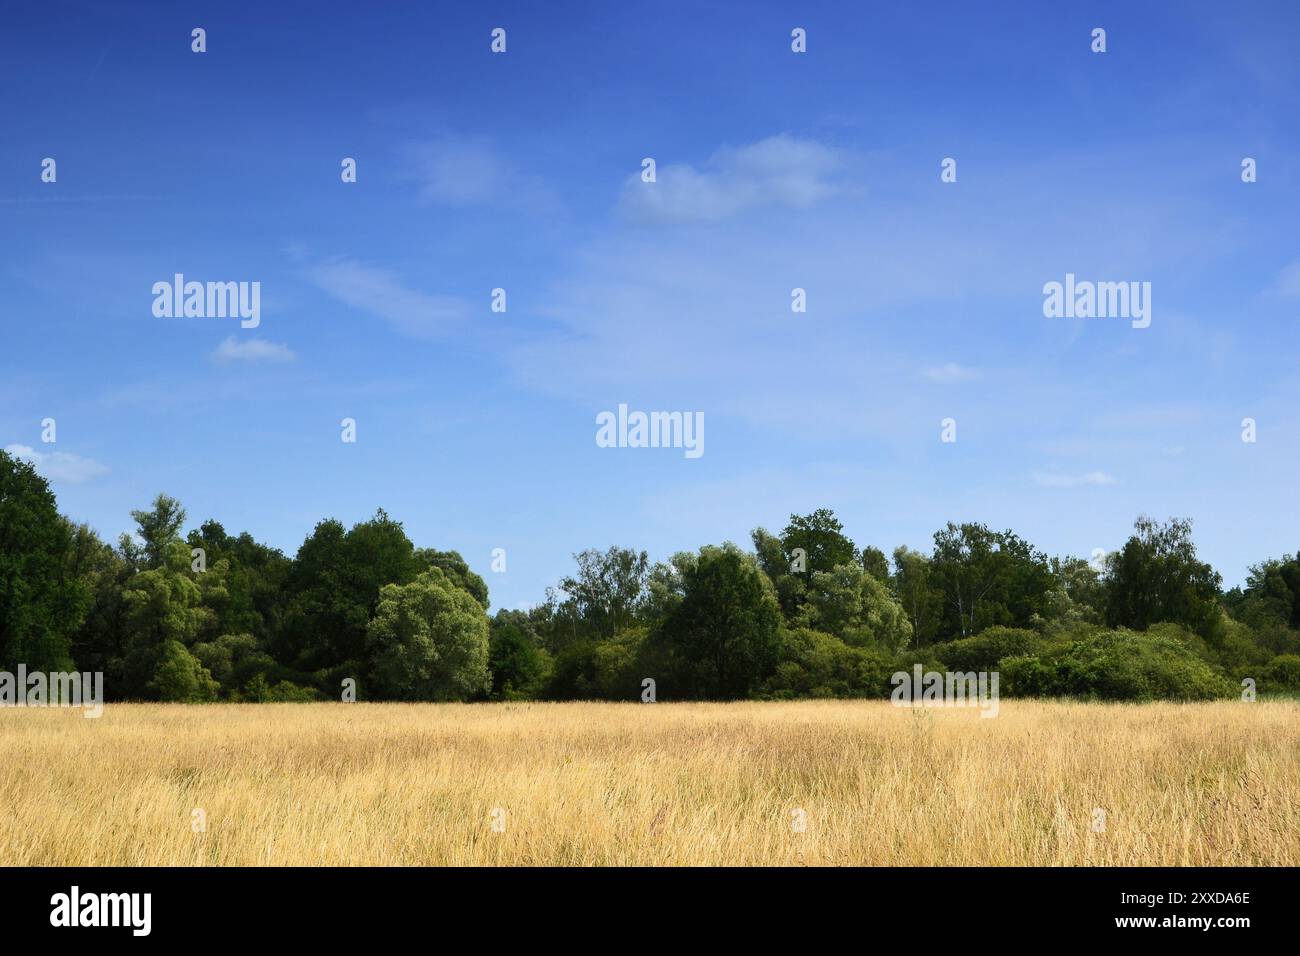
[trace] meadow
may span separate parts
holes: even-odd
[[[896,707],[883,700],[770,703],[210,704],[110,704],[98,720],[67,709],[0,709],[0,858],[8,865],[1226,865],[1300,865],[1300,704],[1295,701],[1117,704],[1006,700],[995,719],[982,719],[977,709]]]

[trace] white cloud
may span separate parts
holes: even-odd
[[[231,334],[212,352],[212,358],[220,363],[243,362],[251,363],[264,362],[278,363],[291,362],[296,359],[295,353],[286,345],[256,338],[243,340]]]
[[[642,183],[640,171],[627,179],[620,201],[620,209],[631,218],[653,222],[676,223],[719,220],[753,207],[774,205],[804,209],[845,190],[838,176],[847,164],[843,151],[784,133],[740,148],[724,147],[713,154],[701,170],[687,164],[659,165],[654,183]]]
[[[1277,295],[1288,297],[1300,297],[1300,259],[1283,268],[1275,281],[1272,292]]]
[[[941,366],[928,368],[924,373],[926,378],[933,382],[941,384],[952,384],[974,380],[979,374],[974,370],[950,362]]]
[[[538,177],[523,170],[500,155],[495,149],[483,142],[445,136],[439,139],[410,146],[405,149],[403,156],[408,169],[408,177],[420,183],[418,195],[421,201],[457,207],[509,205],[513,207],[552,212],[559,204],[553,194]]]
[[[28,445],[11,444],[4,449],[11,455],[30,462],[42,476],[52,481],[74,484],[85,483],[108,473],[109,468],[98,461],[65,452],[38,452]]]
[[[327,293],[347,305],[382,318],[403,334],[418,338],[435,338],[466,319],[469,309],[464,301],[455,297],[430,295],[407,288],[393,272],[344,259],[336,260],[312,267],[307,271],[311,280]]]
[[[1086,486],[1112,485],[1117,483],[1115,478],[1101,471],[1093,471],[1077,475],[1069,475],[1035,472],[1032,477],[1035,483],[1043,487],[1060,488],[1066,488]]]

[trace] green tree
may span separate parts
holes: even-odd
[[[500,700],[531,699],[539,695],[552,674],[552,662],[550,656],[530,634],[526,615],[522,612],[502,610],[492,619],[489,638],[489,668],[492,679],[492,698]]]
[[[74,538],[71,526],[59,515],[52,491],[31,465],[0,450],[0,666],[12,672],[20,662],[32,670],[61,671],[72,670],[71,637],[90,606],[90,593],[72,566]]]
[[[257,542],[246,532],[236,536],[230,536],[219,522],[210,519],[189,534],[187,541],[191,549],[202,549],[208,567],[224,566],[224,592],[206,597],[215,613],[211,637],[227,634],[252,634],[263,648],[268,647],[279,616],[285,584],[292,565],[282,552]]]
[[[158,700],[170,702],[199,702],[215,700],[218,692],[218,684],[197,659],[179,641],[167,640],[157,650],[155,668],[147,687]]]
[[[1135,522],[1135,532],[1120,550],[1108,555],[1105,575],[1106,593],[1106,618],[1108,626],[1144,630],[1157,622],[1170,622],[1184,625],[1212,643],[1217,643],[1221,618],[1219,604],[1221,577],[1211,566],[1199,560],[1191,536],[1191,521],[1174,518],[1163,524],[1141,515]]]
[[[1048,618],[1063,625],[1100,623],[1103,619],[1105,606],[1105,590],[1100,571],[1085,559],[1071,557],[1052,557],[1050,564],[1052,573],[1056,583],[1049,604]]]
[[[138,527],[138,534],[143,543],[143,564],[146,569],[158,568],[167,560],[169,549],[173,542],[180,539],[180,530],[186,518],[186,512],[179,501],[163,493],[158,493],[150,510],[133,510],[131,514]]]
[[[1285,555],[1280,559],[1271,559],[1250,567],[1245,588],[1235,588],[1224,597],[1233,617],[1250,628],[1254,642],[1273,654],[1300,654],[1300,556]]]
[[[754,530],[751,536],[759,567],[772,583],[783,614],[787,621],[793,622],[806,597],[808,576],[803,573],[795,573],[781,539],[761,527]]]
[[[893,553],[895,571],[893,579],[898,599],[908,617],[912,630],[913,647],[931,644],[936,637],[943,609],[944,596],[933,575],[930,558],[919,552],[900,545]]]
[[[174,643],[186,649],[195,642],[212,619],[212,612],[203,602],[205,587],[220,587],[219,570],[197,577],[190,572],[190,551],[185,542],[177,539],[172,541],[160,566],[135,573],[126,583],[123,591],[126,635],[123,666],[124,692],[125,696],[148,695],[156,682],[154,678],[167,644]]]
[[[861,556],[864,570],[882,584],[889,585],[891,580],[889,561],[883,551],[873,546],[868,546],[862,550]]]
[[[794,561],[802,553],[804,566],[802,572],[806,581],[810,580],[813,573],[820,571],[829,571],[839,565],[859,562],[859,551],[850,539],[842,533],[843,527],[831,509],[822,508],[805,516],[791,515],[789,523],[782,533],[781,540],[787,561]]]
[[[107,699],[117,700],[125,693],[124,664],[128,641],[126,589],[133,572],[131,564],[110,544],[103,541],[86,525],[75,526],[71,573],[82,582],[89,596],[89,609],[72,638],[72,658],[78,670],[105,673],[104,691]]]
[[[637,620],[647,596],[649,565],[646,552],[614,546],[603,552],[595,549],[585,550],[573,556],[578,566],[577,573],[561,579],[559,589],[571,604],[580,637],[607,638],[632,626]]]
[[[808,603],[799,614],[801,626],[825,631],[853,645],[878,647],[893,653],[911,644],[912,628],[901,605],[880,580],[856,564],[844,564],[825,572],[814,572],[810,586]]]
[[[345,531],[342,523],[332,519],[320,522],[300,548],[287,579],[288,604],[274,648],[277,659],[303,672],[348,672],[348,676],[361,676],[366,656],[368,623],[375,613],[384,584],[408,584],[430,565],[418,557],[400,522],[394,521],[380,508],[373,518]]]
[[[418,549],[415,553],[416,560],[422,564],[424,568],[439,568],[444,571],[454,584],[471,594],[487,610],[490,604],[488,586],[481,576],[471,570],[466,562],[457,551],[439,551],[435,549]]]
[[[946,635],[966,637],[992,625],[1028,626],[1050,606],[1049,596],[1055,584],[1047,557],[1010,531],[994,532],[984,525],[975,523],[950,524],[934,535],[935,547],[930,569],[945,598],[941,629]]]
[[[657,635],[671,653],[673,693],[680,696],[725,699],[746,697],[776,664],[780,648],[781,613],[771,583],[758,567],[754,558],[730,543],[702,548],[696,560],[680,562],[682,598],[661,624]]]
[[[440,568],[426,571],[406,585],[389,584],[382,587],[377,609],[368,627],[367,636],[373,686],[380,697],[408,700],[465,700],[487,691],[492,686],[488,670],[489,644],[489,622],[483,607],[470,593],[456,586]]]

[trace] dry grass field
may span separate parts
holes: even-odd
[[[1003,701],[999,717],[981,720],[978,710],[897,708],[884,701],[782,703],[400,705],[396,704],[110,705],[98,721],[73,710],[0,710],[0,859],[10,865],[689,864],[1300,865],[1300,703],[1106,705]],[[1105,832],[1094,832],[1094,807],[1105,809]],[[207,816],[204,833],[191,826],[196,807]]]

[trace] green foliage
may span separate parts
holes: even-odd
[[[160,492],[156,497],[150,510],[133,510],[131,514],[138,527],[138,534],[143,543],[142,561],[144,569],[156,569],[168,561],[173,543],[179,540],[179,533],[187,514],[179,501]]]
[[[808,590],[808,601],[795,618],[800,626],[821,629],[851,644],[876,647],[893,653],[911,644],[912,628],[901,605],[890,592],[885,584],[856,564],[838,565],[828,572],[814,572]]]
[[[575,621],[574,636],[581,639],[600,639],[609,637],[634,625],[648,597],[649,562],[646,552],[611,546],[606,552],[590,549],[573,555],[578,567],[577,573],[562,578],[559,590],[564,595],[565,611]]]
[[[1300,655],[1284,654],[1276,657],[1263,668],[1257,689],[1265,692],[1284,691],[1300,691]]]
[[[216,700],[219,687],[208,671],[178,640],[166,640],[157,648],[155,669],[148,686],[158,700],[174,702],[203,702]]]
[[[242,690],[235,690],[229,695],[232,702],[247,702],[262,703],[269,702],[292,703],[306,703],[325,699],[325,695],[313,687],[296,684],[288,680],[279,680],[272,686],[264,673],[257,673],[243,686]]]
[[[539,696],[551,677],[553,663],[550,656],[529,633],[527,627],[515,622],[509,613],[502,611],[492,620],[489,639],[489,667],[492,677],[492,698],[499,700],[531,699]]]
[[[1138,521],[1136,534],[1108,562],[1103,576],[1082,558],[1047,558],[1011,532],[994,532],[979,524],[950,524],[937,534],[931,555],[899,547],[890,564],[876,547],[859,551],[828,508],[792,518],[780,537],[756,528],[750,555],[730,544],[681,553],[651,567],[645,553],[620,547],[576,553],[576,569],[531,610],[501,610],[489,623],[487,585],[456,551],[416,547],[384,511],[350,529],[334,519],[319,523],[293,558],[209,519],[182,540],[183,507],[165,494],[135,513],[139,534],[112,544],[59,516],[48,486],[28,465],[0,452],[0,665],[103,671],[108,699],[292,701],[335,698],[347,677],[374,700],[640,699],[643,678],[654,678],[660,700],[888,695],[894,671],[1000,671],[1006,693],[1086,696],[1114,700],[1197,699],[1235,693],[1242,678],[1253,677],[1262,692],[1295,693],[1300,687],[1300,560],[1289,555],[1254,566],[1245,586],[1221,596],[1215,572],[1196,558],[1187,522]],[[192,549],[202,549],[205,561],[191,565]],[[1106,619],[1132,626],[1104,631]]]
[[[993,627],[982,632],[977,636],[939,644],[932,647],[932,652],[942,663],[945,669],[959,672],[980,671],[991,672],[997,670],[1003,658],[1040,653],[1047,649],[1047,642],[1042,636],[1032,630],[1001,627]]]
[[[1048,595],[1042,622],[1067,627],[1082,624],[1100,624],[1104,617],[1106,594],[1100,571],[1085,559],[1071,557],[1061,558],[1053,557],[1049,563],[1054,580],[1054,586]]]
[[[805,569],[801,572],[808,581],[815,572],[829,571],[839,565],[858,563],[859,553],[853,542],[842,533],[843,526],[830,509],[819,509],[806,516],[791,515],[789,523],[781,534],[781,544],[787,563],[793,562],[797,552],[801,552],[805,560]]]
[[[247,532],[233,538],[227,534],[223,526],[214,520],[209,520],[188,536],[187,542],[191,549],[203,549],[208,567],[223,569],[223,588],[205,595],[205,603],[213,610],[212,635],[250,633],[262,647],[268,647],[278,622],[285,584],[293,563],[279,551],[256,542]]]
[[[265,682],[286,670],[261,648],[253,635],[249,634],[221,635],[213,642],[197,643],[190,650],[233,699],[239,688],[245,687],[258,678]]]
[[[277,659],[303,671],[326,670],[347,665],[356,673],[366,660],[366,630],[379,601],[380,588],[387,584],[407,585],[430,566],[418,557],[400,522],[393,521],[381,508],[373,518],[346,531],[341,523],[332,519],[319,523],[299,551],[285,586],[289,596],[284,622],[274,648]]]
[[[772,676],[763,683],[762,696],[774,699],[849,697],[883,697],[895,667],[889,655],[876,648],[849,646],[835,636],[807,628],[799,628],[784,634],[781,658]]]
[[[882,584],[888,586],[891,582],[890,568],[889,561],[884,552],[874,546],[868,546],[861,551],[862,564],[865,571]]]
[[[1075,642],[1052,654],[1011,656],[999,662],[1003,692],[1016,696],[1071,696],[1109,700],[1204,700],[1231,696],[1237,691],[1233,683],[1205,661],[1184,642],[1170,636],[1122,629],[1102,632]]]
[[[1010,531],[994,532],[982,524],[966,523],[959,525],[949,523],[944,530],[934,534],[935,548],[930,564],[934,581],[944,597],[941,631],[949,635],[967,637],[987,627],[998,625],[1026,627],[1050,608],[1050,593],[1056,584],[1047,557]]]
[[[644,666],[646,631],[641,627],[620,633],[609,641],[582,641],[566,648],[557,656],[547,695],[557,699],[574,700],[601,699],[634,701],[640,698],[642,671],[656,669]]]
[[[759,567],[772,583],[785,621],[793,621],[805,600],[807,587],[805,574],[793,572],[790,560],[786,555],[782,540],[759,527],[752,532],[752,539]]]
[[[1214,643],[1219,635],[1217,626],[1222,620],[1219,603],[1220,576],[1207,564],[1199,561],[1191,537],[1191,522],[1175,518],[1163,524],[1142,515],[1135,523],[1135,532],[1121,550],[1108,556],[1105,579],[1107,592],[1106,619],[1109,626],[1143,630],[1158,622],[1171,622],[1184,625]]]
[[[705,546],[696,560],[681,562],[682,599],[657,629],[656,640],[665,650],[673,697],[728,699],[746,697],[776,664],[780,643],[781,614],[770,580],[758,569],[755,559],[728,542],[721,547]]]
[[[63,671],[72,669],[71,637],[91,605],[91,595],[85,582],[70,572],[69,563],[74,560],[74,528],[60,516],[47,482],[27,463],[0,450],[0,667],[12,671],[22,662],[31,670]]]
[[[454,584],[469,593],[478,601],[485,611],[489,608],[489,596],[487,584],[479,575],[472,571],[459,553],[455,551],[439,551],[435,549],[420,549],[415,552],[415,558],[427,568],[440,568]]]
[[[1270,626],[1300,630],[1300,553],[1263,562],[1250,568],[1245,591],[1239,591],[1230,602],[1236,617],[1258,630]]]
[[[283,679],[268,689],[265,699],[270,702],[301,703],[316,701],[322,699],[320,692],[310,687],[302,687]]]
[[[901,545],[893,553],[895,572],[893,578],[894,591],[911,624],[913,646],[917,647],[933,643],[940,627],[943,610],[943,593],[934,575],[930,557]]]
[[[370,654],[372,683],[380,697],[407,700],[465,700],[486,692],[491,685],[488,669],[488,619],[481,604],[469,593],[456,586],[442,570],[433,567],[406,585],[388,584],[381,589],[379,603],[367,631],[367,648]]]

